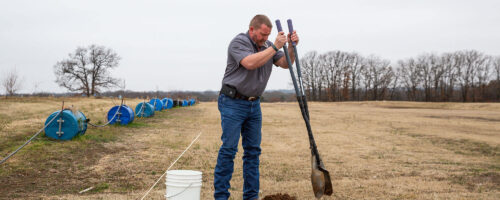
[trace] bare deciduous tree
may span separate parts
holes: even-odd
[[[404,61],[400,61],[398,62],[401,69],[402,82],[403,82],[406,88],[407,94],[408,99],[414,101],[417,99],[417,88],[420,86],[421,82],[421,73],[419,68],[417,68],[415,60],[411,58]]]
[[[398,93],[398,88],[401,84],[400,78],[401,76],[401,68],[395,68],[394,70],[393,68],[394,77],[391,84],[390,97],[389,99],[392,100],[399,99],[401,98],[399,94]]]
[[[119,79],[111,77],[110,70],[117,67],[119,62],[120,58],[113,50],[102,46],[92,45],[86,48],[84,47],[78,47],[73,54],[69,54],[69,59],[58,62],[54,67],[56,78],[56,83],[72,92],[80,92],[88,96],[99,94],[103,88],[119,87],[120,81]]]
[[[346,63],[348,58],[348,54],[344,52],[338,51],[330,51],[323,56],[324,60],[322,63],[324,63],[326,74],[325,78],[327,89],[328,87],[327,93],[329,101],[333,101],[340,100],[340,91],[343,84],[344,75],[347,67]]]
[[[475,78],[477,73],[477,69],[487,64],[487,59],[485,55],[477,51],[473,50],[463,51],[458,54],[461,58],[461,64],[458,69],[458,81],[461,88],[462,101],[465,103],[470,95],[470,89],[475,86]],[[475,94],[473,89],[473,94],[472,96],[474,102],[475,100]]]
[[[316,71],[319,67],[319,63],[318,54],[316,51],[311,51],[313,52],[309,52],[300,60],[302,68],[301,71],[304,83],[303,82],[306,92],[307,97],[308,95],[309,100],[315,100],[317,87],[316,86]]]
[[[323,99],[324,101],[323,94],[323,88],[327,88],[325,86],[325,81],[327,76],[326,65],[326,56],[323,54],[318,57],[319,63],[318,61],[318,66],[314,72],[314,78],[315,76],[314,82],[315,80],[317,90],[316,94],[317,94],[316,100],[322,101]]]
[[[362,67],[363,59],[358,53],[351,53],[349,56],[348,64],[348,68],[351,75],[352,98],[354,101],[354,99],[359,100],[359,95],[356,95],[356,89],[359,84],[358,81],[360,78],[360,72]]]
[[[482,98],[486,96],[485,94],[485,90],[487,82],[489,79],[491,75],[490,71],[490,67],[491,57],[489,56],[485,56],[483,57],[484,61],[482,64],[478,65],[476,76],[477,84],[476,88],[479,90],[479,98]]]
[[[366,70],[365,75],[366,78],[371,78],[371,81],[369,81],[369,87],[372,92],[372,100],[378,100],[383,99],[387,89],[392,79],[393,73],[392,69],[390,66],[390,61],[382,59],[378,57],[374,56],[369,56],[365,61]]]
[[[22,86],[22,82],[21,78],[18,73],[16,69],[15,68],[5,73],[2,81],[2,85],[5,91],[6,95],[11,96],[15,95],[21,88]]]
[[[442,83],[443,73],[444,75],[445,71],[442,61],[441,57],[435,54],[431,54],[429,59],[431,64],[431,79],[434,89],[433,93],[431,93],[431,100],[433,101],[437,101],[441,95],[441,91],[439,90],[440,86],[440,83]]]
[[[499,100],[500,102],[500,56],[499,56],[495,58],[493,62],[493,66],[496,76],[496,92],[497,100]]]
[[[369,90],[371,87],[373,78],[366,64],[367,63],[366,58],[363,62],[363,64],[360,71],[361,75],[361,79],[363,83],[364,91],[363,100],[368,100],[369,98]]]
[[[456,66],[460,64],[459,59],[457,54],[453,53],[447,53],[443,55],[442,54],[441,61],[444,72],[441,79],[442,80],[441,87],[441,92],[442,96],[441,100],[445,101],[449,101],[453,98],[455,83],[456,85],[457,75],[457,69],[459,68]]]
[[[426,101],[430,101],[430,85],[431,81],[430,78],[431,72],[430,67],[431,69],[431,65],[429,62],[430,60],[428,59],[429,57],[425,55],[421,55],[417,57],[416,62],[416,66],[420,72],[421,74],[422,86],[424,89],[424,100]]]

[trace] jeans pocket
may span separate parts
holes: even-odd
[[[224,97],[222,93],[220,96],[219,94],[218,101],[218,108],[221,113],[223,111],[221,110],[223,106],[223,101]]]

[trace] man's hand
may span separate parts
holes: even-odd
[[[281,49],[285,44],[285,43],[287,40],[286,35],[285,37],[284,32],[279,32],[274,43],[275,46],[279,49]]]
[[[296,44],[297,45],[299,41],[299,38],[295,30],[292,32],[294,33],[288,34],[288,42],[290,45],[288,46],[288,50],[292,64],[295,62],[295,58],[294,51],[292,44],[292,42],[295,42]],[[281,67],[285,69],[289,68],[288,64],[286,60],[285,56],[284,56],[281,58],[276,62],[274,64]],[[282,33],[281,31],[280,33]]]
[[[294,29],[293,33],[290,34],[289,32],[288,36],[288,40],[289,44],[292,44],[292,42],[295,42],[296,44],[297,45],[299,41],[299,38],[295,30]]]

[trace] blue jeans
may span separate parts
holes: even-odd
[[[234,163],[233,161],[238,150],[238,146],[240,135],[242,136],[242,145],[244,150],[243,159],[243,177],[244,181],[243,190],[243,199],[258,199],[259,185],[259,156],[261,153],[260,143],[261,145],[261,137],[262,117],[260,105],[260,100],[251,101],[234,99],[221,94],[218,99],[218,108],[221,115],[222,137],[221,135],[222,145],[219,150],[217,161],[214,174],[214,189],[215,187],[214,198],[217,200],[227,200],[230,195],[228,190],[230,187],[230,182],[234,168]]]

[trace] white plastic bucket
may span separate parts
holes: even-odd
[[[171,170],[167,171],[166,182],[166,193],[165,197],[169,200],[200,200],[201,189],[202,183],[202,172],[198,171],[186,170]]]

